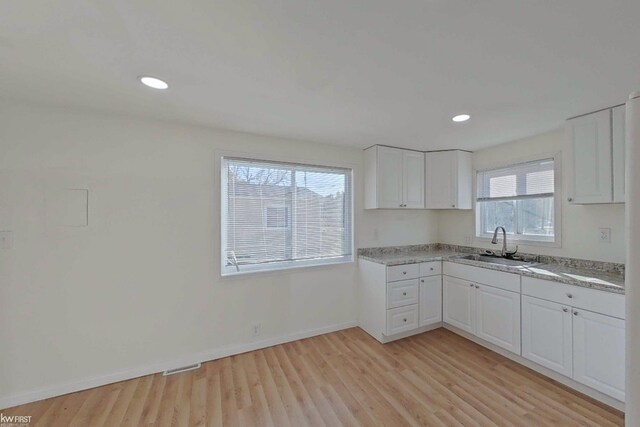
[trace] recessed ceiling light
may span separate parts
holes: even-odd
[[[141,83],[151,88],[163,90],[168,88],[168,84],[164,81],[160,79],[154,77],[148,76],[141,76],[137,79],[139,79]]]
[[[470,115],[466,114],[461,114],[453,117],[452,120],[455,122],[462,122],[466,121],[470,119]]]

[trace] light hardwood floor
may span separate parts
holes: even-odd
[[[262,426],[348,425],[505,426],[623,426],[623,414],[568,389],[491,351],[443,329],[439,329],[382,346],[357,327],[346,330],[205,363],[199,370],[167,377],[157,374],[3,410],[4,415],[32,415],[32,426]]]

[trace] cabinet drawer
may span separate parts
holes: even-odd
[[[539,279],[527,277],[522,277],[522,292],[523,294],[583,309],[624,319],[625,317],[625,302],[624,295],[611,293],[603,291],[592,289]]]
[[[410,279],[415,279],[419,277],[419,264],[408,264],[404,265],[400,265],[387,267],[387,282],[391,282],[396,281]]]
[[[419,288],[418,279],[413,279],[409,280],[405,280],[394,282],[387,284],[387,309],[389,309],[418,303],[418,290]]]
[[[435,261],[433,262],[424,262],[419,264],[419,273],[420,277],[424,277],[442,274],[442,261]]]
[[[485,268],[466,265],[449,262],[443,262],[443,274],[477,283],[488,285],[513,292],[520,292],[520,276],[516,274],[497,271]]]
[[[403,332],[409,331],[418,328],[418,304],[387,310],[387,334],[388,336]]]

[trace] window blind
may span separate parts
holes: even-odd
[[[477,201],[508,200],[517,200],[531,198],[553,197],[554,189],[554,159],[544,159],[536,161],[522,163],[503,168],[479,171],[477,175]]]
[[[260,270],[267,270],[352,260],[352,171],[349,169],[224,157],[222,163],[222,262],[223,274],[232,274]]]

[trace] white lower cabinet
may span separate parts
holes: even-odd
[[[520,354],[520,294],[515,292],[507,291],[489,286],[475,284],[476,302],[476,323],[475,332],[476,336],[514,353]]]
[[[490,286],[448,276],[443,277],[443,321],[449,324],[512,352],[520,355],[520,294]]]
[[[522,356],[538,364],[555,371],[621,401],[625,401],[625,324],[624,320],[611,316],[590,311],[560,303],[523,295],[522,300]]]
[[[442,322],[442,275],[435,275],[437,276],[423,277],[420,278],[419,289],[419,325],[420,327]]]
[[[359,259],[360,276],[358,318],[360,327],[381,343],[385,343],[427,330],[429,326],[436,327],[442,323],[442,261],[437,261],[389,266]]]
[[[426,326],[444,323],[478,337],[484,342],[493,344],[623,402],[625,398],[625,326],[624,295],[450,262],[429,262],[388,267],[360,259],[362,280],[359,318],[360,326],[376,339],[384,343],[426,330]]]
[[[387,283],[387,309],[390,309],[418,303],[418,294],[419,290],[418,279],[412,279],[395,282]]]
[[[387,310],[387,335],[389,336],[418,328],[418,306],[414,304],[409,306],[395,308],[393,309]]]
[[[573,372],[572,321],[572,315],[569,307],[565,305],[527,296],[522,296],[522,356],[545,367],[560,373],[571,378]]]
[[[443,321],[467,332],[471,333],[475,332],[475,324],[474,320],[475,314],[475,299],[474,284],[468,281],[448,276],[443,276]]]
[[[573,376],[575,380],[620,400],[624,402],[625,394],[625,321],[620,319],[579,309],[573,309]]]

